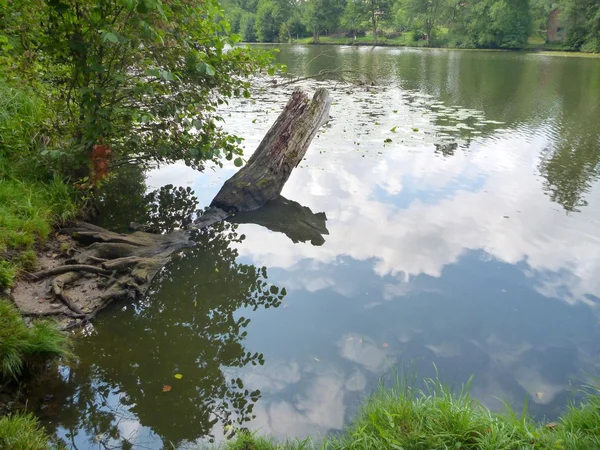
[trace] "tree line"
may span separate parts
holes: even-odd
[[[558,8],[558,22],[555,26],[561,31],[562,45],[565,49],[600,52],[600,2],[595,0],[346,0],[223,0],[223,5],[233,33],[239,34],[244,42],[290,42],[311,36],[314,43],[319,43],[323,35],[345,37],[352,40],[369,35],[374,45],[402,36],[409,39],[406,43],[421,41],[430,46],[445,46],[467,48],[524,48],[532,35],[545,39],[551,13]]]

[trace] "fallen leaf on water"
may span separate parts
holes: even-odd
[[[395,127],[392,127],[390,131],[393,132],[395,132],[397,128],[397,126],[393,126]]]
[[[383,349],[384,348],[387,348],[389,344],[385,342],[382,344]]]
[[[169,385],[164,385],[162,389],[163,392],[168,392],[173,388]]]
[[[183,375],[178,373],[179,374],[175,374],[174,377],[179,380],[183,378]]]
[[[541,392],[536,392],[536,396],[538,399],[542,399],[544,397],[545,393],[545,391]]]

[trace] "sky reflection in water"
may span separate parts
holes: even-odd
[[[246,351],[263,353],[265,364],[224,368],[228,377],[240,377],[246,390],[260,389],[262,396],[254,406],[255,419],[247,426],[277,437],[317,435],[341,429],[382,376],[390,376],[397,367],[413,366],[421,377],[434,376],[436,366],[442,381],[459,386],[475,374],[472,392],[482,403],[499,410],[502,399],[519,408],[527,395],[537,418],[558,416],[570,395],[570,384],[578,385],[590,374],[598,374],[599,334],[597,304],[600,300],[600,201],[595,154],[600,152],[598,132],[588,115],[598,110],[600,86],[584,95],[562,85],[567,72],[587,81],[600,61],[575,62],[522,55],[448,52],[434,53],[378,49],[375,54],[340,48],[332,53],[350,65],[354,59],[396,81],[349,89],[333,82],[303,84],[310,90],[321,84],[333,88],[332,120],[316,137],[303,163],[295,170],[282,195],[328,217],[324,244],[295,243],[286,236],[256,225],[241,224],[236,232],[247,238],[231,246],[239,251],[238,263],[268,267],[268,281],[288,290],[280,307],[254,311],[241,307],[234,316],[250,318],[243,341]],[[243,136],[250,155],[288,98],[292,88],[258,91],[254,100],[233,103],[226,111],[227,128]],[[181,164],[150,172],[148,186],[156,188],[169,183],[193,188],[202,205],[207,205],[234,167],[198,174]],[[150,416],[160,414],[164,397],[157,397],[156,410],[130,416],[120,426],[132,427],[140,440],[158,447],[161,437],[173,437],[176,441],[201,437],[194,430],[161,432]],[[152,294],[148,302],[190,301],[192,295],[179,286],[199,279],[177,274],[177,263],[171,285]],[[281,52],[292,73],[314,57],[315,49],[293,48]],[[190,408],[183,402],[179,413],[174,409],[164,426],[172,419],[182,425]],[[508,67],[520,83],[501,74],[490,80],[484,79],[486,72]],[[202,301],[202,290],[194,287],[194,300]],[[483,74],[471,73],[479,58]],[[223,426],[213,430],[217,439],[223,438]]]

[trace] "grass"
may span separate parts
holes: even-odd
[[[49,182],[18,180],[5,177],[0,179],[0,288],[11,287],[17,274],[21,270],[31,271],[35,269],[36,261],[34,246],[48,238],[55,224],[64,222],[74,217],[78,211],[78,207],[70,188],[64,181],[57,177]]]
[[[54,448],[59,449],[52,444],[49,437],[33,415],[29,414],[14,414],[12,415],[0,418],[0,449],[15,450],[46,450]]]
[[[70,339],[66,333],[59,331],[54,322],[41,320],[33,322],[31,327],[27,326],[18,312],[8,301],[0,300],[0,378],[15,378],[22,374],[25,367],[49,359],[60,357],[70,357]]]
[[[20,270],[35,270],[35,257],[34,246],[48,237],[54,225],[74,217],[78,210],[73,190],[63,179],[56,175],[52,176],[40,160],[40,146],[38,137],[47,113],[44,105],[31,90],[15,87],[8,84],[0,78],[0,289],[11,287]]]
[[[469,383],[458,393],[453,392],[436,380],[426,380],[424,389],[415,389],[406,383],[398,382],[394,389],[380,388],[362,407],[353,425],[340,436],[326,437],[319,445],[308,440],[280,443],[252,434],[242,433],[234,440],[220,447],[226,450],[302,450],[306,449],[341,450],[401,449],[407,450],[450,449],[474,450],[519,449],[554,449],[584,450],[600,448],[600,389],[592,386],[585,388],[586,397],[583,403],[570,405],[561,418],[555,423],[545,424],[537,423],[527,414],[527,403],[519,414],[508,408],[504,413],[492,412],[469,396]]]

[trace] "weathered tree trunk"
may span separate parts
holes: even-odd
[[[296,90],[283,111],[266,135],[246,165],[229,179],[214,198],[210,205],[229,212],[251,211],[261,207],[268,201],[278,197],[293,170],[303,159],[310,143],[320,127],[327,120],[331,100],[326,89],[319,88],[311,101],[303,91]]]
[[[163,266],[169,262],[173,254],[194,244],[187,231],[178,231],[163,235],[137,231],[131,234],[114,233],[97,226],[81,222],[61,231],[65,239],[56,243],[57,253],[42,259],[42,271],[29,275],[18,283],[10,295],[23,315],[38,316],[58,316],[66,329],[88,323],[98,312],[116,299],[144,297],[153,278]],[[252,222],[286,233],[294,242],[310,240],[315,246],[324,243],[322,235],[328,233],[325,226],[326,216],[322,213],[314,214],[307,208],[278,196],[292,171],[303,158],[311,141],[320,127],[327,119],[331,101],[325,89],[318,89],[311,101],[302,91],[296,91],[245,167],[228,180],[211,203],[211,208],[195,223],[194,228],[203,228],[222,220],[234,213],[242,212],[235,222],[241,223]],[[69,257],[57,256],[64,243],[73,246],[73,254]],[[246,212],[258,209],[271,200],[275,201],[266,208],[267,215]],[[296,218],[298,223],[291,227],[282,220],[282,216]]]

